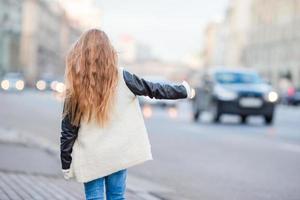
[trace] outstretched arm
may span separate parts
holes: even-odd
[[[128,88],[136,95],[143,96],[147,96],[151,98],[162,99],[176,99],[191,98],[193,97],[192,90],[187,82],[184,81],[182,84],[175,85],[151,82],[137,76],[125,70],[123,70],[123,77]]]

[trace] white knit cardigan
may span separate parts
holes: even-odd
[[[85,123],[87,122],[81,122],[77,138],[73,146],[72,159],[70,170],[70,176],[75,178],[79,182],[87,182],[102,177],[106,176],[120,170],[125,169],[152,159],[151,148],[148,137],[143,118],[137,98],[128,88],[123,78],[123,69],[119,68],[119,79],[116,96],[114,110],[112,113],[110,122],[106,127],[102,128],[95,122]]]

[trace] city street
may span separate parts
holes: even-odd
[[[76,124],[81,116],[98,121],[105,126],[112,105],[116,107],[110,126],[102,130],[103,134],[98,135],[97,125],[81,126],[81,133],[91,137],[78,137],[73,153],[73,167],[78,179],[87,180],[97,178],[97,169],[110,172],[151,157],[142,119],[136,112],[136,105],[131,104],[132,97],[130,91],[136,95],[147,95],[139,98],[142,112],[152,148],[153,160],[128,169],[126,200],[300,200],[300,4],[300,0],[279,1],[269,0],[214,0],[164,1],[58,0],[0,0],[0,200],[85,200],[84,186],[73,179],[65,181],[61,167],[69,168],[69,144],[74,141],[67,130],[63,132],[63,164],[60,158],[61,125],[64,96],[71,101],[71,113]],[[114,187],[124,182],[119,180],[106,188],[105,198],[110,198],[109,191],[115,191]],[[148,97],[179,99],[175,101],[165,99],[158,103]],[[237,113],[241,116],[226,115],[222,113]],[[63,129],[70,129],[69,124],[63,124]],[[174,88],[167,84],[178,83]],[[121,134],[104,134],[108,132]]]
[[[179,103],[177,113],[157,108],[152,110],[152,116],[145,119],[151,142],[154,160],[133,168],[129,170],[130,174],[143,180],[168,188],[168,190],[153,190],[153,195],[160,199],[191,200],[198,200],[202,199],[209,200],[265,200],[269,199],[276,200],[300,200],[300,107],[289,107],[281,105],[277,108],[275,121],[273,126],[265,126],[262,119],[258,117],[250,118],[248,124],[244,125],[238,123],[239,119],[234,116],[224,116],[221,124],[213,124],[209,122],[209,114],[204,114],[203,119],[196,123],[192,122],[190,106],[186,100]],[[18,131],[48,142],[54,148],[58,149],[59,143],[62,102],[50,92],[38,92],[29,90],[19,94],[0,92],[0,128]]]

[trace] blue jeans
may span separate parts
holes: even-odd
[[[86,200],[104,200],[104,185],[105,183],[106,200],[125,200],[126,181],[127,171],[126,169],[119,171],[109,175],[105,177],[99,178],[95,180],[85,183],[84,184],[85,193],[86,197]]]

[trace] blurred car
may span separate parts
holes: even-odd
[[[6,91],[22,91],[24,89],[25,85],[24,77],[23,77],[21,73],[8,73],[6,74],[5,74],[1,82],[1,88]]]
[[[65,85],[64,80],[61,76],[60,78],[57,78],[53,83],[52,81],[51,88],[52,90],[56,92],[61,94],[65,92]]]
[[[64,83],[61,80],[48,75],[42,75],[40,79],[36,81],[36,88],[41,91],[47,91],[51,90],[56,92],[61,93],[64,91],[65,87]]]
[[[284,94],[282,98],[283,98],[283,102],[289,105],[300,105],[300,88],[297,89],[293,87],[290,87],[286,93],[287,94]]]
[[[139,101],[141,106],[150,106],[165,107],[169,108],[172,107],[176,107],[177,103],[177,100],[168,100],[166,99],[162,100],[152,99],[149,97],[143,96],[139,96]],[[145,77],[144,79],[148,81],[150,81],[156,83],[166,84],[170,83],[169,81],[162,77],[158,76],[151,76],[149,77]]]
[[[56,81],[52,76],[46,75],[41,76],[38,80],[37,80],[35,85],[38,90],[42,91],[53,90],[54,86],[54,85]]]
[[[196,96],[193,102],[193,116],[195,121],[197,121],[203,111],[209,111],[212,115],[214,122],[219,122],[222,114],[232,114],[239,115],[242,123],[246,123],[247,117],[251,115],[258,115],[263,116],[266,124],[272,124],[274,117],[274,111],[276,103],[278,99],[278,95],[269,84],[265,83],[258,74],[254,71],[243,69],[223,69],[213,69],[204,75],[203,80],[202,87],[197,89]]]

